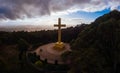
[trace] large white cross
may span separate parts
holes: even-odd
[[[65,24],[61,24],[61,18],[58,18],[58,24],[55,24],[54,27],[58,27],[58,43],[61,43],[61,27],[65,27],[66,25]]]

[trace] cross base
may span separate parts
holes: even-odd
[[[54,50],[59,51],[63,51],[65,48],[65,46],[63,42],[56,42],[54,46],[53,47]]]

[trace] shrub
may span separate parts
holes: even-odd
[[[40,61],[36,61],[35,64],[37,67],[42,67],[43,65],[44,64]]]

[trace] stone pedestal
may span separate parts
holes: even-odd
[[[62,42],[59,42],[55,43],[55,45],[53,47],[54,50],[59,51],[65,50],[66,47],[64,43]]]

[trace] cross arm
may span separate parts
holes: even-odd
[[[66,25],[64,24],[62,24],[61,27],[66,27]]]
[[[56,24],[54,24],[54,27],[58,27],[58,25]]]
[[[60,25],[54,24],[54,27],[60,27],[58,26],[62,27],[66,27],[66,25],[64,24]]]

